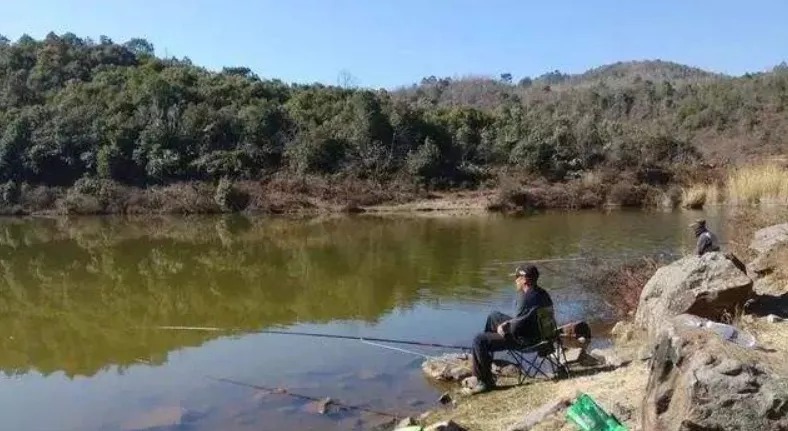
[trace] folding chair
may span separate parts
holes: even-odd
[[[520,371],[518,378],[518,384],[522,384],[527,378],[534,378],[541,375],[547,378],[559,379],[572,376],[568,364],[558,328],[554,318],[553,311],[551,307],[537,309],[537,318],[539,326],[540,337],[535,339],[516,339],[509,348],[508,352],[515,361]],[[543,368],[546,361],[549,366],[552,375],[548,375]]]

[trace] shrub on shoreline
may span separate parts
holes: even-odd
[[[660,260],[644,257],[644,258],[623,262],[615,262],[605,261],[592,264],[575,276],[584,286],[600,294],[612,308],[618,318],[626,318],[637,309],[642,289],[659,267],[665,263]]]

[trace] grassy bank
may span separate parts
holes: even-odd
[[[9,215],[40,214],[76,215],[99,214],[206,214],[230,212],[243,212],[273,214],[308,214],[353,212],[364,206],[378,205],[384,203],[399,204],[429,197],[427,193],[413,186],[397,183],[382,185],[373,182],[354,179],[330,179],[322,177],[301,177],[297,178],[276,177],[261,181],[184,182],[143,188],[129,186],[106,180],[82,179],[69,188],[6,183],[0,197],[0,214]]]
[[[736,168],[723,175],[709,172],[707,182],[695,182],[681,188],[680,182],[664,181],[664,172],[632,172],[609,170],[592,171],[566,181],[551,181],[517,171],[501,170],[487,182],[470,187],[436,188],[415,184],[407,178],[383,182],[344,176],[296,175],[277,174],[263,180],[232,181],[224,179],[212,182],[189,181],[135,188],[109,179],[82,178],[69,187],[34,185],[9,181],[0,185],[0,215],[44,214],[189,214],[235,212],[274,214],[308,214],[352,212],[479,212],[488,211],[514,213],[553,209],[571,210],[627,207],[632,208],[676,208],[701,209],[705,206],[722,204],[735,206],[758,205],[788,206],[788,170],[781,165],[769,163]]]
[[[769,205],[784,206],[788,205],[788,170],[784,164],[773,162],[747,165],[731,169],[719,183],[712,181],[689,184],[682,189],[682,206],[698,210],[706,205],[713,205],[722,203],[735,206],[758,205]]]

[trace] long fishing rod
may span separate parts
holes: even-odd
[[[258,390],[264,391],[270,394],[274,394],[287,395],[299,399],[316,402],[323,403],[327,405],[332,404],[340,408],[345,409],[361,411],[382,416],[390,417],[398,420],[401,416],[396,414],[372,409],[356,405],[346,404],[330,398],[318,398],[298,393],[292,392],[284,388],[274,388],[266,387],[261,385],[248,383],[226,378],[218,378],[210,376],[203,376],[206,378],[214,381],[226,383]]]
[[[290,331],[268,330],[262,330],[249,333],[257,333],[283,335],[304,336],[320,338],[340,339],[344,339],[365,342],[380,342],[398,344],[413,345],[425,347],[431,347],[461,350],[471,350],[469,346],[448,345],[436,343],[421,342],[417,341],[393,339],[369,337],[364,337],[344,335]],[[158,326],[154,329],[171,330],[185,330],[215,332],[228,332],[241,331],[240,329],[209,327],[177,326]]]
[[[351,336],[347,335],[341,335],[314,333],[291,331],[265,330],[260,331],[260,333],[284,335],[290,335],[316,337],[321,338],[344,339],[366,342],[381,342],[399,344],[413,345],[425,347],[431,347],[452,349],[461,350],[470,350],[469,346],[448,345],[433,343],[404,340],[380,338]]]

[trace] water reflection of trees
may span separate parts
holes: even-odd
[[[474,252],[474,226],[462,227],[464,241],[455,242],[456,230],[434,230],[426,223],[401,222],[339,221],[304,223],[203,218],[183,221],[86,219],[76,220],[3,221],[0,225],[0,366],[6,372],[24,372],[33,368],[45,373],[61,370],[69,374],[91,374],[111,364],[127,365],[142,357],[162,361],[169,350],[202,343],[218,334],[157,331],[140,329],[157,325],[189,325],[251,329],[304,322],[318,323],[341,319],[375,320],[395,306],[410,307],[423,292],[440,297],[458,286],[473,286],[479,283]]]
[[[490,260],[558,256],[581,252],[585,244],[592,244],[600,254],[633,243],[632,232],[642,232],[643,217],[596,214],[558,214],[524,220],[472,218],[446,219],[404,219],[346,218],[304,221],[234,218],[148,218],[10,219],[0,220],[0,369],[10,374],[35,369],[45,373],[62,371],[69,375],[90,375],[109,365],[129,365],[139,358],[163,362],[168,352],[182,347],[198,345],[220,335],[216,333],[159,331],[140,328],[161,325],[211,326],[252,330],[273,326],[351,319],[373,322],[395,307],[410,308],[421,299],[483,298],[508,281],[509,266],[492,268],[492,273],[481,271]],[[680,238],[672,218],[651,217],[654,238]]]

